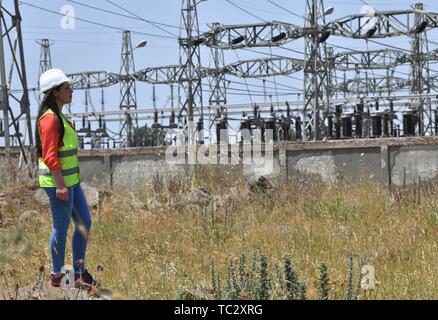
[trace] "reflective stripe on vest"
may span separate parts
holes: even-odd
[[[75,155],[77,155],[77,151],[78,151],[77,149],[73,149],[71,150],[59,151],[58,154],[58,158],[63,158]]]
[[[78,138],[76,130],[71,127],[62,113],[61,117],[63,121],[64,129],[63,147],[59,148],[57,153],[61,166],[62,173],[65,185],[70,187],[80,182],[80,174],[78,156],[77,154],[78,150]],[[55,180],[49,169],[41,157],[38,159],[39,169],[38,171],[39,175],[39,183],[41,187],[56,187],[57,185]],[[41,116],[38,121],[47,114],[49,113],[54,115],[53,111],[49,109],[46,113]]]
[[[80,168],[77,167],[73,168],[62,170],[62,175],[64,176],[68,176],[74,174],[79,173],[79,169]],[[50,170],[48,169],[39,169],[38,172],[39,175],[50,176],[52,176],[52,174]]]

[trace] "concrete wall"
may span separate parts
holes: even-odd
[[[288,150],[287,154],[288,168],[289,175],[315,175],[320,176],[323,181],[327,183],[335,183],[340,177],[347,177],[352,179],[356,179],[363,175],[377,179],[380,179],[381,164],[380,161],[380,148],[344,148],[329,150],[325,149],[321,150],[310,150],[306,151],[296,150]]]
[[[82,178],[88,183],[93,186],[105,189],[126,189],[134,191],[142,187],[150,182],[155,175],[160,174],[164,176],[171,175],[183,175],[187,174],[187,166],[183,164],[177,164],[166,161],[164,148],[131,148],[120,150],[84,150],[79,152],[81,174]]]
[[[297,176],[317,176],[327,183],[336,183],[340,178],[357,179],[362,176],[370,177],[387,185],[391,184],[397,186],[409,185],[419,181],[425,181],[435,179],[438,174],[438,137],[422,137],[418,138],[351,140],[276,144],[273,148],[271,153],[268,148],[266,153],[259,151],[264,149],[259,145],[253,147],[253,153],[260,155],[253,164],[244,164],[241,160],[238,164],[214,165],[210,166],[215,168],[220,167],[235,175],[244,175],[250,179],[256,178],[262,175],[267,176],[274,176],[283,178]],[[172,162],[166,161],[166,148],[135,148],[111,150],[83,150],[79,152],[81,167],[81,174],[84,181],[93,186],[103,189],[126,189],[134,191],[149,183],[155,175],[159,174],[163,176],[186,175],[193,173],[194,165],[188,163],[187,153],[183,154],[183,158],[175,158]],[[5,163],[5,150],[0,150],[0,168],[7,168],[1,165]],[[19,158],[19,152],[13,148],[9,153],[13,159]],[[273,162],[263,161],[265,156],[273,157]],[[231,148],[227,155],[231,159]],[[239,155],[242,157],[242,147]]]
[[[391,181],[393,185],[398,186],[408,185],[422,181],[428,181],[436,178],[438,174],[438,149],[437,145],[421,145],[419,146],[397,146],[391,147],[390,157],[391,169]]]

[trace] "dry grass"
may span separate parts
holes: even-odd
[[[117,191],[103,201],[101,209],[93,211],[93,222],[88,251],[87,266],[107,288],[111,288],[125,296],[137,299],[174,299],[182,296],[211,299],[215,297],[211,277],[212,260],[219,274],[224,293],[229,280],[230,260],[239,278],[238,264],[240,255],[246,256],[247,271],[251,266],[253,253],[267,257],[270,280],[270,299],[284,299],[284,285],[281,281],[284,256],[289,255],[301,281],[307,285],[307,298],[316,298],[321,261],[328,267],[330,299],[346,299],[349,280],[349,258],[353,257],[353,285],[356,289],[359,260],[375,267],[378,284],[377,289],[369,292],[360,291],[360,299],[438,299],[438,261],[437,256],[438,212],[437,187],[417,188],[389,193],[385,188],[367,180],[354,183],[345,182],[329,187],[317,182],[308,183],[303,181],[274,182],[274,189],[264,194],[248,194],[243,180],[212,170],[202,170],[189,179],[174,178],[166,179],[154,178],[152,186],[145,189],[138,199],[145,203],[159,193],[163,207],[150,209],[133,206],[129,196]],[[16,189],[2,190],[8,197],[21,199],[20,205],[9,205],[0,212],[2,221],[9,221],[0,230],[1,235],[12,232],[20,214],[26,209],[37,209],[49,223],[45,225],[28,223],[21,226],[24,235],[32,244],[33,250],[25,255],[12,255],[9,261],[1,260],[0,271],[15,269],[16,278],[20,285],[31,285],[40,266],[50,270],[49,241],[51,230],[49,209],[37,206],[28,196],[28,186],[21,185]],[[191,187],[202,187],[217,199],[206,208],[181,202]],[[66,263],[70,263],[71,251],[68,247]],[[242,292],[241,298],[253,298]],[[224,199],[233,190],[234,194]],[[5,284],[0,278],[0,286]]]

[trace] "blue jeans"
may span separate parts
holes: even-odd
[[[68,201],[64,201],[56,197],[56,188],[43,188],[49,197],[53,223],[53,230],[50,240],[50,244],[52,264],[52,274],[59,273],[64,265],[65,255],[66,241],[70,220],[73,219],[75,226],[72,242],[73,264],[73,268],[76,274],[84,273],[85,269],[85,259],[88,237],[91,226],[91,219],[86,199],[80,184],[68,188]]]

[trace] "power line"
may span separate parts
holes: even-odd
[[[346,50],[351,51],[358,53],[363,53],[363,51],[361,51],[354,49],[349,48],[338,45],[337,45],[326,43],[330,46],[335,47]],[[394,72],[405,75],[410,75],[410,74],[396,70],[394,70]],[[338,77],[337,77],[338,79],[340,78]]]
[[[245,83],[248,94],[249,94],[250,102],[253,103],[252,97],[250,92],[249,89],[248,85],[247,80],[248,79],[244,78]],[[233,50],[233,52],[234,52],[236,56],[239,61],[241,60],[236,50]]]
[[[107,0],[105,1],[120,9],[130,14],[140,20],[146,22],[155,27],[175,37],[176,38],[178,38],[178,36],[170,32],[159,26],[159,23],[154,22],[150,20],[142,18],[126,9],[116,4],[109,0]]]
[[[79,44],[98,45],[104,45],[109,46],[107,45],[115,46],[119,46],[119,44],[111,43],[96,42],[78,41],[73,40],[55,39],[51,38],[50,40],[56,41],[57,42],[74,43]],[[30,38],[26,38],[23,40],[32,41],[40,40],[40,38],[36,39],[37,38],[32,39]]]
[[[269,53],[266,53],[255,50],[244,48],[242,48],[242,50],[259,53],[261,54],[268,55],[268,57],[272,58],[274,57],[286,59],[290,59],[292,57],[289,57],[281,55]],[[283,76],[296,80],[302,81],[303,79],[298,78],[290,75],[283,75]],[[279,47],[282,48],[284,47]]]
[[[247,8],[253,10],[260,12],[267,13],[282,15],[287,15],[289,14],[278,12],[279,11],[273,12],[275,11],[269,11],[263,8],[264,9],[257,8],[244,4],[240,2],[238,2],[239,5]]]
[[[262,22],[267,22],[267,21],[261,18],[256,15],[252,14],[252,13],[236,4],[229,0],[224,0],[233,6],[237,8],[251,16],[256,18],[257,19],[264,21]]]
[[[129,13],[131,15],[127,15],[94,6],[89,5],[72,0],[66,0],[68,1],[85,7],[92,8],[92,9],[116,15],[127,18],[146,22],[150,23],[151,25],[163,31],[168,32],[168,31],[157,26],[157,25],[161,25],[166,27],[180,29],[180,27],[172,25],[154,21],[147,19],[145,19],[134,14],[124,8],[119,6],[111,1],[106,1],[109,3]],[[171,34],[172,36],[176,36],[177,35]]]
[[[45,25],[47,26],[35,25],[31,25],[23,24],[22,26],[23,30],[24,28],[39,29],[50,29],[59,30],[59,26],[51,26]],[[91,27],[75,27],[75,33],[77,29],[78,30],[99,30],[103,29],[104,30],[108,28],[104,27],[98,27],[100,26],[93,27],[89,26]],[[143,23],[140,27],[140,25],[130,26],[126,26],[124,27],[128,29],[143,28],[148,29],[153,27],[148,26],[144,26]]]
[[[306,20],[305,17],[299,15],[281,6],[273,1],[269,0],[266,0],[270,3],[274,5],[291,14],[301,19]]]
[[[226,0],[227,2],[241,10],[250,15],[264,22],[268,22],[267,21],[259,17],[244,9],[233,3],[229,0]],[[292,79],[303,81],[302,80],[295,77],[288,75],[283,75]],[[261,53],[259,52],[254,50],[243,48],[243,50],[255,52]],[[291,49],[289,49],[289,50],[305,55],[302,52]],[[289,57],[275,55],[278,57],[289,59]],[[267,54],[271,55],[271,59],[274,55],[272,53],[272,50],[270,50],[271,52]],[[234,48],[233,50],[238,58],[237,52]],[[296,90],[300,90],[304,91],[303,89],[299,89],[295,88]],[[274,84],[276,85],[275,81]]]
[[[240,93],[246,93],[246,95],[250,94],[253,96],[263,96],[265,95],[264,92],[251,90],[247,89],[243,89],[230,87],[227,87],[227,94],[229,93],[228,91],[231,90]],[[280,91],[278,94],[280,96],[292,96],[298,94],[298,93],[294,92],[284,92]],[[266,92],[266,96],[272,96],[277,94],[275,92]],[[207,88],[210,88],[210,85],[206,83],[202,83],[203,86]],[[301,92],[299,93],[300,94],[301,94]]]
[[[277,87],[276,78],[274,74],[273,81],[274,79],[275,90],[277,98],[277,103],[279,102],[278,99],[278,94]],[[270,53],[272,53],[272,49],[273,48],[269,47],[270,51]]]
[[[89,35],[108,34],[113,34],[121,32],[119,31],[113,31],[93,32],[77,32],[73,33],[63,32],[51,32],[31,31],[27,31],[24,33],[29,34],[37,34],[42,35],[40,34],[49,35],[55,35],[70,36],[85,35]]]
[[[248,86],[260,88],[264,88],[274,90],[276,89],[273,87],[264,87],[260,85],[248,84]],[[236,84],[245,85],[245,83],[242,83],[230,80],[226,80],[229,82],[235,83]],[[295,91],[295,88],[285,85],[280,83],[280,84],[277,85],[281,85],[288,89],[294,89]],[[254,78],[257,80],[262,80],[259,78]],[[261,79],[266,81],[268,80],[266,79]]]
[[[76,16],[74,18],[77,20],[88,23],[104,27],[121,31],[126,31],[126,29],[113,26],[106,24],[96,22],[80,18]],[[59,16],[66,17],[66,15],[62,14],[59,12],[48,9],[21,1],[20,0],[20,4],[35,8],[43,11],[55,14]],[[132,30],[133,34],[134,33],[150,36],[162,38],[166,38],[174,40],[174,37],[173,37],[162,35],[148,33]]]

